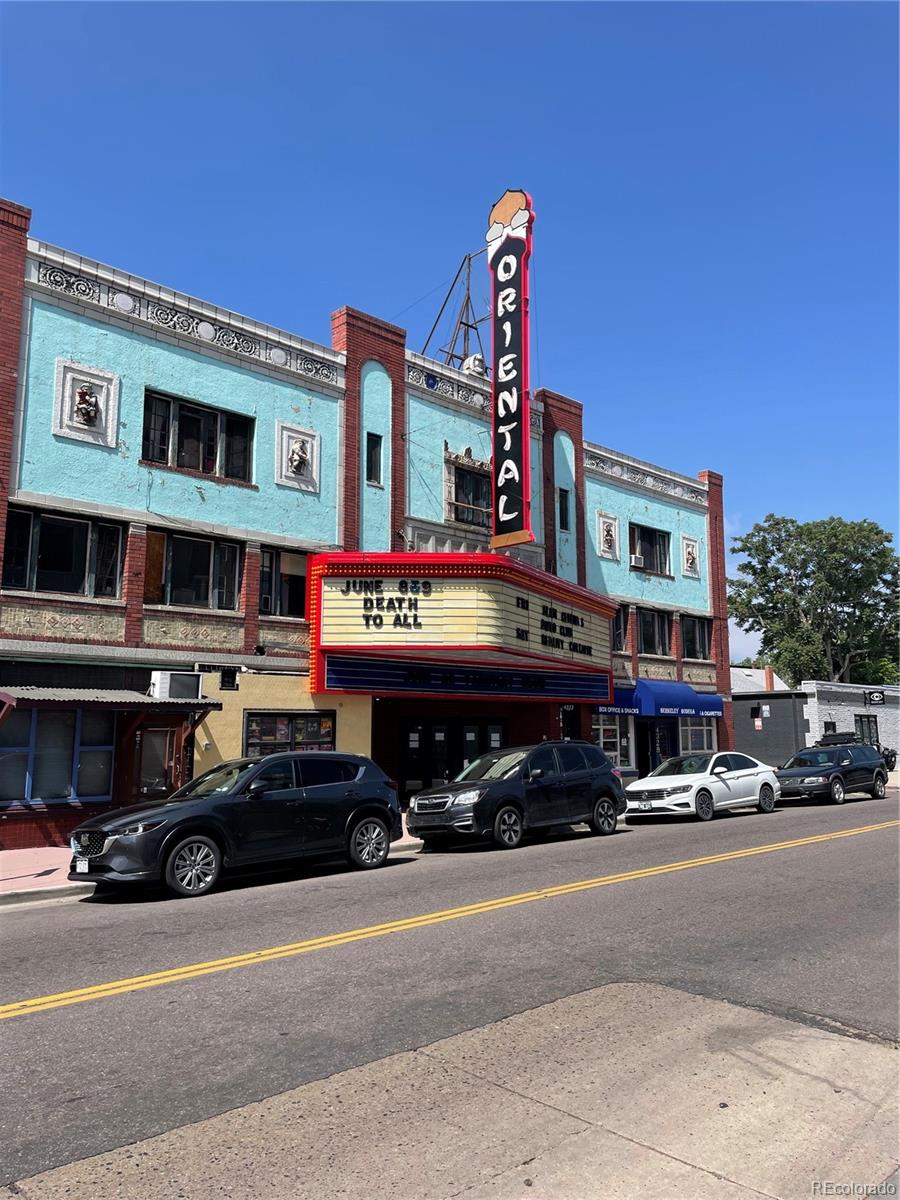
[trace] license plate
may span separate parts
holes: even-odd
[[[652,803],[648,801],[640,801],[639,806],[640,810],[644,811],[648,811],[652,810]]]
[[[88,873],[89,869],[89,860],[81,858],[75,860],[75,869],[76,873]]]

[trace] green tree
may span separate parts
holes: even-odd
[[[761,653],[794,687],[805,677],[832,681],[886,683],[897,677],[897,652],[900,635],[900,561],[893,550],[891,534],[869,520],[850,522],[837,517],[806,523],[770,514],[746,534],[733,540],[732,553],[744,556],[737,568],[738,578],[729,581],[730,613],[742,629],[761,633]]]

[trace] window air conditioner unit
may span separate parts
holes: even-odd
[[[632,567],[643,568],[644,564],[644,559],[643,555],[633,554],[630,557],[630,564]]]
[[[150,696],[156,699],[198,699],[201,695],[201,676],[199,672],[154,671],[151,673]]]

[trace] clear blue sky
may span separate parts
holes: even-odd
[[[326,343],[331,310],[348,303],[407,326],[411,348],[420,349],[448,280],[465,250],[481,248],[489,206],[507,186],[526,186],[535,198],[535,381],[583,401],[587,437],[690,474],[707,467],[724,472],[729,532],[742,532],[771,510],[809,520],[833,514],[897,524],[897,6],[888,3],[378,4],[17,4],[2,7],[2,193],[34,208],[32,234]]]

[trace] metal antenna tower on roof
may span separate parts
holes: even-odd
[[[464,256],[423,347],[422,354],[427,356],[446,312],[454,313],[452,331],[446,344],[432,351],[431,357],[442,359],[448,365],[475,375],[487,376],[488,368],[480,331],[480,326],[489,320],[489,311],[478,317],[472,298],[472,262],[486,252],[486,248]]]

